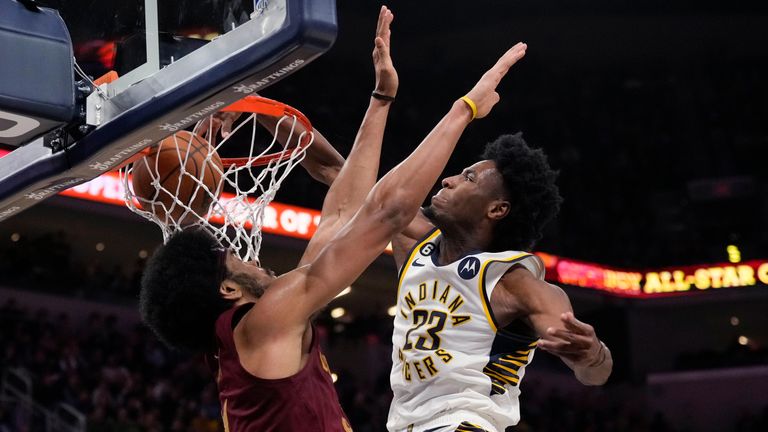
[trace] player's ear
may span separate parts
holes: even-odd
[[[491,202],[489,206],[488,205],[487,216],[488,218],[495,221],[500,220],[507,216],[509,213],[511,205],[508,201],[499,199]]]
[[[242,297],[243,293],[242,288],[239,284],[235,282],[230,279],[226,279],[220,283],[219,292],[223,299],[233,301],[237,301]]]

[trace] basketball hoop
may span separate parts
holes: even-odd
[[[206,151],[182,145],[177,147],[185,150],[170,152],[178,157],[178,164],[170,175],[175,176],[170,183],[168,172],[160,172],[158,158],[150,164],[148,155],[159,146],[181,144],[175,135],[145,150],[119,171],[125,192],[125,202],[129,209],[161,227],[165,243],[175,232],[192,227],[199,227],[211,233],[223,247],[230,249],[245,261],[257,260],[261,243],[261,232],[265,209],[272,201],[283,180],[305,157],[307,148],[313,141],[312,126],[308,119],[298,110],[280,102],[256,96],[248,96],[221,111],[249,113],[249,117],[243,121],[226,137],[217,144],[208,127]],[[251,139],[248,153],[245,157],[219,159],[218,150],[243,129],[247,129],[251,124]],[[256,147],[256,133],[259,115],[279,118],[270,144],[260,151]],[[137,194],[131,179],[134,171],[140,164],[145,176],[149,172],[153,194]],[[276,137],[281,130],[289,132],[281,149]],[[199,121],[192,131],[200,130],[204,122],[213,123],[213,117]],[[199,206],[201,195],[205,200],[205,209]],[[215,184],[211,184],[211,176],[215,179]]]

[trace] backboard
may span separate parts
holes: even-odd
[[[336,37],[335,0],[105,0],[49,0],[36,3],[58,10],[70,32],[79,80],[84,74],[96,78],[111,70],[118,72],[118,79],[90,93],[82,103],[84,114],[80,126],[56,140],[48,136],[38,138],[17,148],[0,160],[0,221],[50,196],[116,168],[133,154],[175,132],[186,128],[249,94],[274,84],[306,65],[330,48]]]

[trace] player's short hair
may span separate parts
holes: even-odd
[[[490,251],[519,250],[530,250],[542,236],[545,225],[558,214],[562,200],[556,181],[558,173],[550,167],[545,153],[540,149],[531,148],[523,138],[522,132],[501,136],[486,145],[482,158],[493,161],[503,178],[504,189],[511,206],[509,214],[496,225]]]
[[[216,240],[208,233],[199,229],[189,229],[173,235],[166,244],[157,249],[148,262],[141,281],[140,302],[140,311],[143,320],[166,345],[179,350],[197,353],[215,351],[215,323],[220,314],[232,307],[233,302],[223,299],[219,293],[219,286],[226,273],[225,254]]]

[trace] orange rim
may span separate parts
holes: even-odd
[[[298,110],[290,106],[280,102],[258,96],[246,96],[246,97],[232,104],[221,110],[223,112],[243,112],[261,114],[274,117],[291,116],[296,118],[298,122],[302,124],[307,132],[297,146],[302,149],[311,143],[310,134],[313,130],[309,119],[302,113]],[[253,166],[261,166],[266,165],[273,161],[287,159],[293,151],[279,151],[252,159],[248,157],[242,158],[222,158],[222,163],[226,166],[236,165],[237,166],[243,166],[249,164]],[[287,148],[293,150],[296,146]]]
[[[309,119],[300,111],[290,106],[280,102],[258,96],[246,96],[246,97],[228,106],[221,110],[223,112],[240,112],[261,114],[274,117],[293,116],[303,125],[307,133],[298,145],[302,149],[310,143],[310,133],[313,129]],[[289,158],[292,151],[279,151],[254,158],[247,157],[239,158],[221,158],[223,166],[230,166],[234,165],[238,167],[244,166],[249,164],[253,166],[263,166],[268,164],[273,161]],[[114,170],[117,170],[150,154],[151,146],[140,151],[122,163]],[[287,148],[293,150],[296,146]]]

